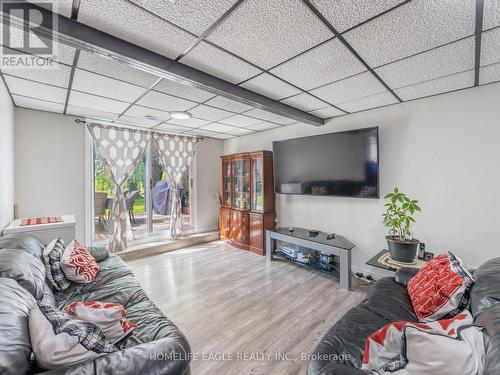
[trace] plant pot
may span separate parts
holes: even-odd
[[[386,236],[389,251],[392,259],[396,261],[409,263],[413,262],[416,256],[418,247],[420,241],[416,239],[411,240],[407,240],[403,242],[400,242],[397,236]]]

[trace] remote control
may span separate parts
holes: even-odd
[[[309,232],[309,236],[312,237],[316,237],[319,233],[319,231],[315,230],[310,230]]]

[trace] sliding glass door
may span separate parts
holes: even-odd
[[[127,214],[130,220],[135,239],[143,239],[153,235],[157,237],[165,237],[169,234],[172,185],[167,173],[162,167],[159,161],[159,157],[155,148],[148,146],[143,155],[136,169],[126,183],[124,196],[126,201]],[[94,213],[93,228],[93,242],[103,242],[110,239],[110,229],[109,220],[113,203],[113,184],[106,172],[98,154],[93,146],[92,150],[93,187],[93,209]],[[180,193],[182,205],[182,219],[186,230],[193,229],[193,224],[191,212],[193,179],[192,181],[191,167],[183,180]]]

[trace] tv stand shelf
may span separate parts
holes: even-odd
[[[337,256],[340,258],[340,284],[342,288],[350,289],[351,283],[351,250],[356,246],[343,237],[338,235],[329,240],[326,237],[327,233],[321,232],[315,237],[309,237],[309,229],[299,228],[294,228],[294,232],[289,232],[287,228],[282,228],[268,229],[266,232],[266,238],[267,260],[273,260],[273,254],[276,249],[275,243],[277,240],[286,242],[310,249]]]

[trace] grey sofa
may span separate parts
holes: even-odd
[[[309,362],[307,371],[307,375],[362,375],[368,373],[359,369],[366,339],[369,335],[390,322],[401,321],[417,322],[406,287],[409,280],[418,271],[404,268],[397,271],[394,277],[386,277],[379,280],[372,286],[364,300],[357,306],[348,311],[324,336],[314,351]],[[485,375],[500,375],[500,258],[496,258],[483,263],[474,273],[475,282],[471,292],[471,302],[469,307],[476,324],[484,327],[486,350]]]
[[[80,284],[72,283],[68,289],[62,292],[53,292],[45,281],[45,270],[42,259],[43,244],[33,237],[11,236],[0,237],[0,333],[0,371],[2,375],[43,373],[48,375],[63,374],[157,374],[180,375],[189,374],[190,347],[184,335],[149,299],[124,262],[117,256],[110,256],[105,248],[93,248],[91,251],[101,267],[95,282],[88,284]],[[31,308],[36,304],[38,299],[62,309],[73,301],[107,301],[122,304],[128,311],[128,318],[139,326],[131,335],[117,344],[119,351],[80,363],[71,367],[60,368],[47,371],[37,368],[33,359],[28,328],[28,319]]]

